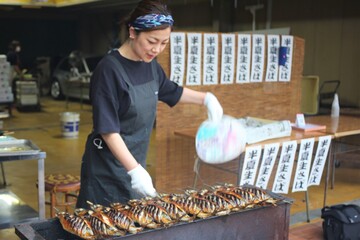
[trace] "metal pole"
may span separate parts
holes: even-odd
[[[327,192],[328,187],[329,177],[331,163],[334,159],[333,160],[334,142],[332,142],[330,148],[329,147],[329,152],[327,157],[326,168],[325,180],[324,195],[324,200],[323,205],[325,208],[326,204]]]
[[[306,210],[307,222],[310,222],[309,209],[309,199],[308,190],[306,190],[305,195],[306,206]]]
[[[40,158],[42,159],[38,159],[38,200],[39,216],[39,220],[44,220],[45,218],[45,186],[44,167],[44,158]]]
[[[266,24],[266,29],[270,29],[271,28],[272,12],[272,0],[268,0],[267,3],[267,14],[266,19],[267,17]]]
[[[5,174],[3,163],[2,161],[1,163],[1,168],[3,180],[3,185],[4,187],[8,185],[7,184]]]

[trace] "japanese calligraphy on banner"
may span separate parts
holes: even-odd
[[[234,77],[235,57],[235,35],[233,34],[223,34],[221,35],[222,39],[221,44],[222,48],[221,61],[221,84],[232,84],[234,81]]]
[[[238,34],[238,39],[237,43],[238,47],[237,52],[237,57],[236,78],[236,83],[245,83],[249,82],[250,78],[251,48],[251,35],[249,34]]]
[[[291,179],[290,180],[291,176],[297,145],[297,141],[289,141],[283,143],[280,157],[278,166],[273,185],[272,191],[276,193],[282,193],[287,194],[288,192],[289,187]]]
[[[273,144],[266,144],[264,147],[262,159],[261,164],[256,183],[256,186],[266,190],[268,183],[268,182],[271,175],[278,152],[280,143],[275,143]]]
[[[252,60],[251,75],[250,82],[262,82],[263,76],[264,67],[265,51],[265,36],[263,35],[257,34],[253,34],[252,37]]]
[[[286,81],[286,82],[290,81],[291,77],[292,64],[293,48],[293,36],[283,35],[281,37],[281,47],[285,47],[286,51],[286,60],[284,64],[279,66],[279,81]]]
[[[171,62],[171,68],[170,79],[180,85],[183,85],[183,81],[185,68],[185,33],[177,33],[173,32],[175,33],[171,33],[170,40]]]
[[[187,72],[186,85],[200,85],[201,83],[201,67],[202,45],[202,34],[200,33],[188,33],[187,36],[188,55],[187,58]]]
[[[204,45],[203,66],[203,84],[205,85],[209,85],[218,84],[218,34],[204,34]]]
[[[240,185],[251,184],[249,185],[254,185],[255,178],[261,154],[261,145],[257,145],[259,146],[254,146],[246,148],[245,156],[244,159],[242,172],[241,176]]]
[[[301,140],[301,142],[298,157],[297,165],[293,183],[292,192],[302,191],[306,191],[307,189],[307,183],[310,170],[311,161],[315,139],[313,138],[308,138],[310,139],[305,139]]]
[[[331,135],[327,136],[319,137],[317,149],[314,160],[312,166],[309,179],[308,182],[308,186],[317,185],[319,185],[321,180],[323,171],[327,157],[329,149],[331,142]]]
[[[266,72],[265,81],[271,82],[276,81],[278,80],[279,58],[279,57],[280,35],[268,35],[267,38],[267,68]]]

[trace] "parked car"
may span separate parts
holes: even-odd
[[[90,78],[94,69],[102,56],[91,56],[85,57],[81,52],[77,51],[73,51],[67,56],[61,59],[54,69],[52,76],[50,95],[55,99],[73,98],[89,100],[89,88]]]

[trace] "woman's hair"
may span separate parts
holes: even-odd
[[[125,21],[127,27],[134,26],[139,20],[139,16],[140,18],[142,17],[154,15],[159,15],[163,17],[158,24],[153,26],[142,28],[140,29],[135,27],[135,30],[138,32],[164,29],[168,27],[172,27],[173,20],[172,19],[171,14],[166,4],[165,4],[160,0],[143,0],[138,3],[138,4],[136,8],[131,12]]]

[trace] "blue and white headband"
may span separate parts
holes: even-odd
[[[174,21],[171,15],[153,14],[149,14],[147,15],[138,17],[134,22],[130,23],[130,26],[134,27],[135,30],[141,30],[150,29],[166,24],[170,26],[172,26]]]

